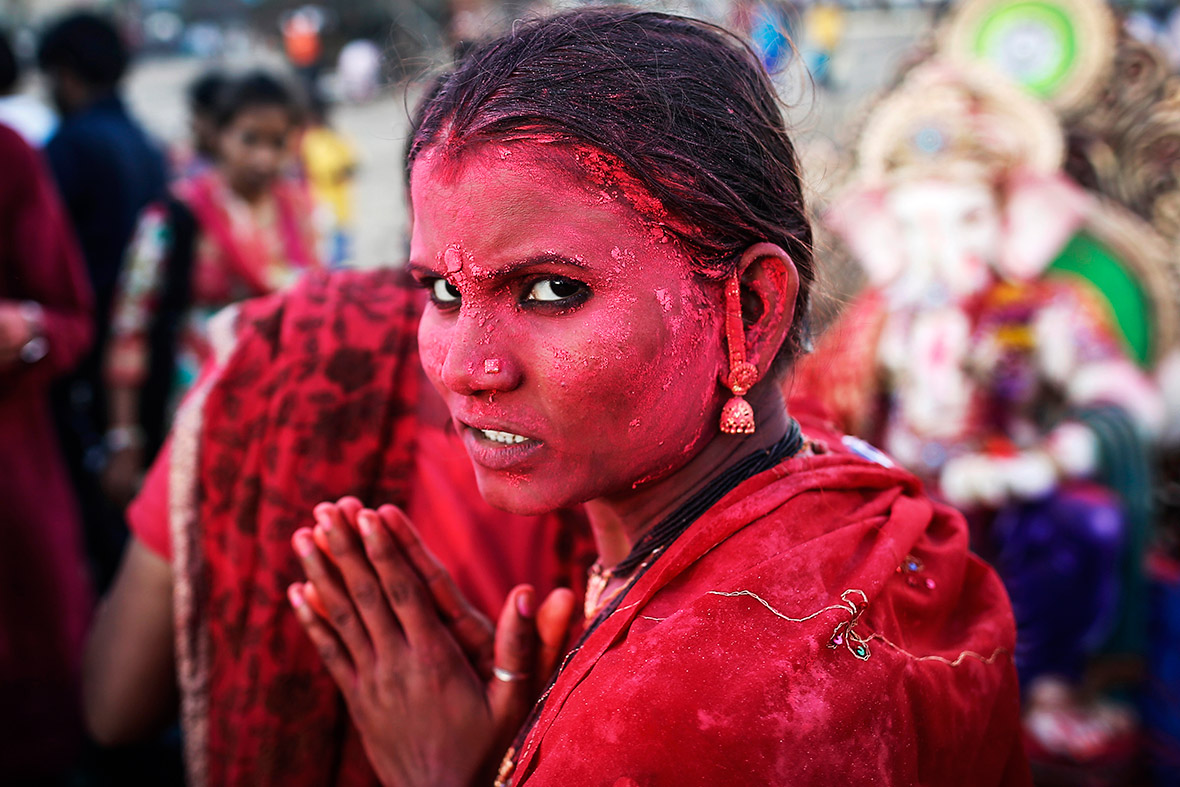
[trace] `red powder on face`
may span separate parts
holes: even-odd
[[[508,156],[500,143],[464,151],[462,166],[437,168],[424,158],[414,165],[412,194],[414,223],[410,257],[420,276],[445,278],[461,292],[461,305],[428,308],[419,331],[424,369],[446,400],[473,457],[483,494],[494,504],[516,511],[540,511],[596,498],[629,493],[636,483],[664,477],[685,464],[716,431],[716,417],[724,392],[716,381],[725,362],[721,332],[720,288],[695,276],[691,260],[675,244],[663,243],[651,233],[650,201],[641,213],[633,204],[635,182],[622,179],[606,158],[546,145],[514,143]],[[589,296],[571,305],[537,300],[551,295],[549,281],[581,282]],[[524,442],[495,443],[483,430],[529,438]],[[488,357],[499,361],[497,374],[486,372]],[[603,201],[604,189],[616,195]]]
[[[563,170],[571,160],[585,181],[583,185],[596,188],[603,202],[621,201],[635,211],[649,229],[650,237],[661,243],[675,242],[678,236],[688,236],[692,234],[688,225],[668,212],[664,205],[618,157],[571,136],[525,125],[494,143],[472,144],[451,134],[450,127],[440,141],[420,154],[420,159],[432,163],[444,177],[452,178],[461,170],[465,155],[468,151],[493,149],[501,161],[507,161],[522,143],[535,151],[541,145],[569,151],[573,155],[561,165]]]

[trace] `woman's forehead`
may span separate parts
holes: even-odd
[[[641,263],[649,263],[666,274],[687,275],[692,265],[662,223],[637,210],[610,175],[604,158],[570,146],[508,145],[485,144],[465,157],[457,169],[453,160],[425,158],[414,165],[411,193],[414,217],[411,241],[411,262],[449,276],[457,251],[464,260],[463,269],[491,272],[529,260],[560,257],[584,262],[586,267],[606,273],[634,268]]]
[[[670,224],[668,213],[662,204],[619,158],[599,148],[571,138],[545,133],[466,143],[462,145],[433,145],[423,150],[416,159],[411,172],[411,195],[428,183],[431,189],[443,189],[453,196],[471,188],[499,187],[529,183],[541,185],[559,199],[576,199],[591,206],[617,206],[634,212],[641,221],[652,226],[666,226]]]

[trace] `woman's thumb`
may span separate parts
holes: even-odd
[[[530,585],[520,585],[510,592],[498,620],[495,635],[493,676],[487,691],[488,702],[494,717],[498,723],[516,725],[522,721],[534,701],[538,676],[538,649],[536,592]]]

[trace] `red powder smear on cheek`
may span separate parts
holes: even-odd
[[[443,366],[446,356],[446,345],[443,339],[444,333],[426,317],[421,321],[419,329],[419,353],[421,365],[433,383],[438,385],[442,377]]]

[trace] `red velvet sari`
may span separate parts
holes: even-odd
[[[468,460],[458,440],[421,416],[416,334],[421,299],[400,284],[397,272],[310,274],[289,293],[241,304],[234,323],[215,320],[211,329],[218,365],[195,389],[177,417],[168,460],[168,500],[183,721],[190,783],[197,785],[368,785],[376,782],[335,686],[286,601],[286,586],[304,577],[289,542],[294,529],[310,524],[313,505],[352,493],[373,507],[390,501],[414,514],[424,540],[455,576],[463,592],[487,613],[495,613],[512,585],[531,580],[540,592],[582,580],[585,560],[574,559],[586,549],[578,523],[557,517],[520,517],[493,510],[479,496]]]
[[[926,500],[913,476],[848,455],[835,435],[826,435],[832,452],[794,458],[741,484],[688,529],[632,588],[620,606],[590,637],[563,670],[522,748],[512,784],[538,785],[1009,785],[1030,783],[1020,737],[1018,686],[1013,664],[1014,626],[1006,594],[994,573],[967,551],[967,529],[959,514]]]

